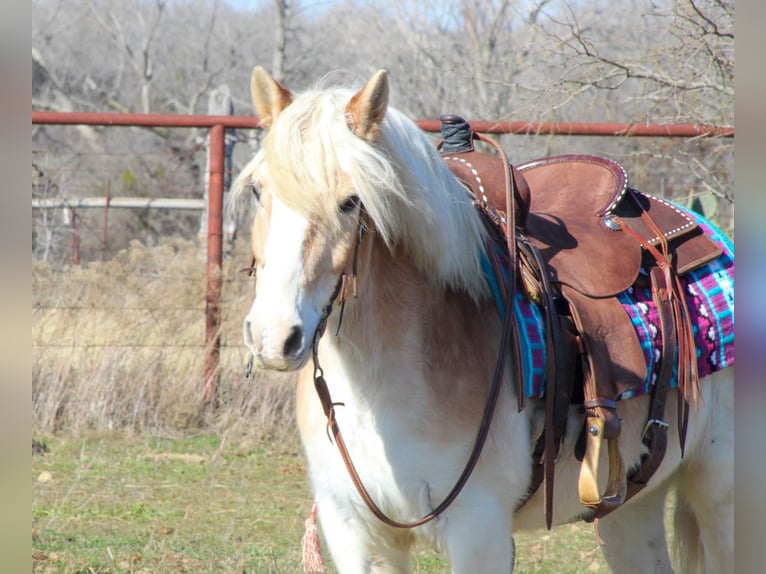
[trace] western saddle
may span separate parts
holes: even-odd
[[[545,512],[548,528],[552,523],[553,467],[566,426],[569,404],[581,404],[586,416],[577,451],[582,460],[578,489],[582,503],[592,511],[592,520],[600,519],[642,490],[662,461],[667,447],[667,424],[664,420],[665,396],[676,373],[680,395],[678,435],[683,453],[689,405],[697,399],[698,381],[694,339],[679,276],[718,257],[722,253],[689,216],[669,202],[628,188],[626,171],[615,161],[587,155],[564,155],[539,159],[511,167],[495,141],[474,132],[460,116],[442,116],[441,154],[448,168],[471,192],[489,224],[491,236],[503,238],[514,277],[520,289],[540,307],[545,321],[547,354],[544,431],[534,447],[531,495],[544,482]],[[659,370],[653,388],[642,440],[647,449],[638,468],[627,473],[617,446],[621,423],[615,412],[617,399],[645,386],[648,368],[633,325],[617,297],[633,285],[649,285],[659,314],[662,345]],[[609,477],[604,493],[598,487],[598,465],[604,440],[608,451]],[[518,337],[514,337],[520,410],[524,406]],[[473,143],[478,140],[494,145],[500,155],[477,151]]]

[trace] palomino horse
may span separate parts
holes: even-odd
[[[513,531],[545,527],[542,492],[527,496],[532,474],[533,447],[542,427],[542,400],[532,398],[519,410],[511,365],[506,369],[485,443],[468,479],[455,488],[476,444],[497,362],[504,324],[481,266],[488,233],[466,189],[452,174],[427,136],[401,113],[388,105],[388,74],[378,71],[358,93],[339,88],[316,90],[294,95],[256,66],[251,85],[254,107],[268,133],[260,150],[238,178],[234,194],[252,190],[256,205],[252,241],[257,294],[244,321],[244,338],[258,368],[298,372],[297,416],[324,537],[339,573],[410,572],[410,550],[416,542],[432,546],[448,560],[454,573],[512,572],[515,558]],[[733,556],[733,368],[722,368],[701,378],[697,403],[689,411],[684,454],[677,440],[669,440],[665,457],[646,488],[598,523],[606,560],[614,572],[672,572],[662,512],[667,492],[675,488],[674,528],[679,572],[731,573]],[[554,525],[594,518],[578,497],[577,484],[581,466],[574,453],[585,420],[581,406],[570,406],[566,431],[555,465]],[[618,452],[627,469],[634,469],[647,449],[641,440],[650,399],[645,395],[617,402],[617,415],[622,421]],[[673,388],[667,395],[667,426],[677,427],[677,392]],[[414,528],[401,528],[424,517],[433,518]],[[344,305],[327,321],[332,306],[342,299]],[[348,457],[338,452],[339,437]]]

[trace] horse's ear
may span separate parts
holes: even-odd
[[[374,141],[379,136],[380,126],[384,119],[388,103],[389,88],[388,79],[388,74],[386,70],[378,70],[363,88],[352,97],[345,108],[347,120],[353,132],[359,137],[369,141]]]
[[[291,92],[271,77],[265,69],[260,66],[256,66],[253,70],[251,78],[251,96],[256,113],[260,118],[260,125],[263,127],[270,127],[276,120],[279,114],[291,103],[293,96]]]

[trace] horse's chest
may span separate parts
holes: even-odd
[[[406,445],[406,433],[399,431],[387,431],[376,427],[369,415],[349,416],[345,413],[336,416],[351,458],[359,473],[367,483],[381,487],[396,482],[392,476],[397,473],[401,476],[401,469],[395,467],[407,468],[409,462],[401,449],[393,445]],[[311,452],[307,452],[309,459],[315,458],[317,470],[321,469],[333,485],[342,486],[353,486],[350,480],[346,480],[347,470],[335,444],[325,436],[313,438]],[[345,480],[338,480],[342,476]]]
[[[433,485],[439,485],[446,476],[452,476],[453,471],[443,468],[444,454],[436,446],[418,439],[401,422],[388,425],[376,425],[370,417],[351,417],[347,414],[338,418],[351,459],[365,488],[380,507],[393,516],[420,516],[432,510],[431,491]],[[312,483],[318,497],[330,497],[339,506],[360,506],[361,498],[334,443],[330,442],[326,435],[315,436],[306,445]]]

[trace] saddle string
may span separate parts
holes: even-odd
[[[655,260],[662,272],[669,299],[674,324],[678,326],[678,332],[674,333],[677,346],[677,367],[678,389],[682,399],[678,401],[678,435],[683,457],[688,426],[688,417],[690,400],[696,405],[700,399],[698,370],[696,362],[695,344],[690,315],[684,294],[684,288],[677,274],[673,273],[672,263],[667,240],[641,204],[634,197],[634,202],[641,211],[642,220],[659,239],[659,250],[621,220],[619,224],[622,229],[634,237]]]
[[[670,291],[674,299],[673,313],[676,325],[679,325],[683,332],[678,334],[678,371],[679,385],[686,400],[690,400],[696,404],[699,398],[699,380],[693,332],[691,326],[691,321],[683,286],[678,275],[672,271],[672,258],[668,255],[669,251],[668,241],[647,212],[642,209],[641,216],[655,235],[659,238],[664,260],[661,264],[664,270]],[[638,203],[635,197],[633,202]],[[685,419],[679,418],[685,423]]]

